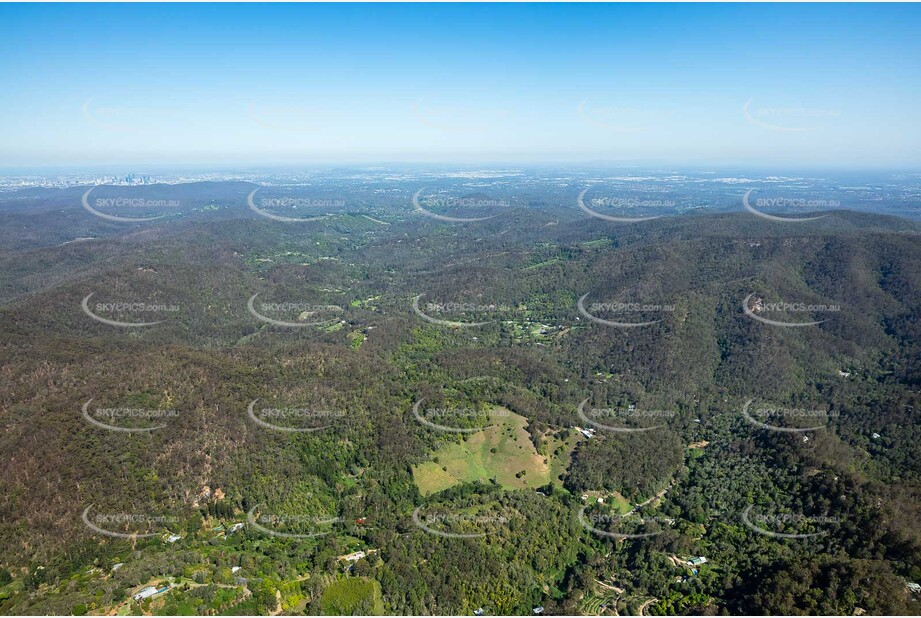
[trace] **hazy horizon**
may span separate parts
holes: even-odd
[[[0,168],[115,165],[274,166],[313,164],[612,165],[810,169],[915,169],[921,166],[916,145],[921,137],[912,104],[921,85],[916,63],[921,47],[915,33],[919,12],[917,5],[465,5],[230,5],[5,5],[0,10],[0,80],[0,112],[8,125],[0,142]]]

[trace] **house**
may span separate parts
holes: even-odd
[[[542,614],[544,612],[545,608],[542,606],[538,606],[534,608],[533,607],[532,613],[536,615]]]
[[[140,601],[147,598],[151,597],[164,590],[168,589],[168,585],[165,589],[159,590],[152,586],[146,586],[137,593],[132,596],[135,601]]]
[[[366,523],[366,517],[360,517],[355,520],[355,523],[359,525],[362,525]]]
[[[179,535],[175,535],[175,534],[167,537],[166,541],[170,543],[173,543],[183,538]]]
[[[233,525],[227,533],[228,535],[234,533],[239,530],[243,528],[245,524],[241,522],[238,522]]]
[[[872,438],[875,439],[880,439],[881,437],[882,436],[878,433],[874,433],[876,432],[872,433]]]
[[[112,572],[116,571],[122,567],[123,565],[124,567],[124,563],[120,562],[115,564],[114,564],[111,569]]]
[[[701,556],[702,557],[695,557],[691,558],[687,561],[689,565],[695,566],[699,566],[708,562],[706,558]]]
[[[482,607],[475,610],[474,613],[475,616],[483,616],[484,614],[484,610]]]
[[[233,566],[231,570],[232,574],[234,574],[238,572],[243,567],[237,566]]]
[[[359,551],[340,557],[340,559],[352,562],[360,560],[366,557],[366,552],[362,551]]]
[[[914,582],[907,582],[906,587],[909,591],[915,594],[921,593],[921,584]]]

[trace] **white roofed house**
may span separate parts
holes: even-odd
[[[135,601],[140,601],[147,598],[154,596],[157,592],[156,588],[152,586],[146,586],[132,596]]]

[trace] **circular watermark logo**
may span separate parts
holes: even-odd
[[[800,198],[779,197],[781,198],[762,198],[755,200],[755,205],[761,208],[784,207],[792,207],[813,209],[818,208],[840,208],[840,202],[833,200],[808,200]],[[742,202],[745,210],[763,219],[776,222],[803,222],[814,221],[829,216],[826,214],[810,217],[784,217],[768,214],[752,206],[749,198],[755,189],[750,189],[743,195]]]
[[[796,533],[778,532],[777,529],[783,529],[808,527],[813,528],[819,525],[838,524],[841,518],[825,516],[809,516],[798,514],[785,513],[767,514],[751,514],[755,505],[749,505],[741,514],[742,521],[745,526],[759,534],[775,538],[786,539],[805,539],[823,536],[828,534],[828,530],[808,533]]]
[[[439,303],[433,302],[425,304],[425,312],[420,306],[420,300],[425,294],[414,296],[412,305],[414,313],[427,322],[453,328],[479,327],[492,323],[493,321],[468,322],[448,320],[432,317],[431,313],[438,314],[478,314],[511,311],[509,307],[501,305],[489,304],[484,304],[477,302],[459,302],[455,301]]]
[[[261,321],[275,326],[296,328],[312,326],[330,325],[338,321],[338,318],[329,318],[321,320],[307,321],[316,314],[345,311],[342,307],[333,305],[286,301],[287,302],[261,302],[257,310],[256,300],[260,293],[256,293],[249,298],[247,305],[248,312]],[[299,321],[281,320],[267,316],[262,312],[281,312],[286,313],[299,312]]]
[[[750,423],[758,427],[772,431],[787,433],[798,433],[825,429],[827,425],[818,425],[806,427],[777,426],[764,421],[775,419],[796,422],[800,422],[821,419],[826,421],[830,418],[840,416],[838,412],[814,409],[777,406],[764,406],[752,408],[755,398],[751,398],[743,405],[742,412],[743,417]]]
[[[341,208],[345,206],[345,200],[337,199],[322,199],[299,197],[278,197],[274,198],[268,197],[260,198],[258,207],[254,196],[263,188],[257,188],[250,192],[247,198],[247,206],[254,212],[263,217],[276,221],[288,223],[300,223],[317,221],[331,216],[327,214],[304,217],[294,217],[277,214],[269,210],[270,208],[292,210],[300,209],[309,210],[336,208]]]
[[[670,313],[675,311],[675,306],[667,304],[657,304],[614,302],[595,302],[586,309],[585,302],[589,294],[585,293],[577,300],[577,308],[580,314],[591,321],[599,324],[621,328],[632,328],[648,326],[661,322],[664,318],[648,321],[632,322],[603,319],[593,314],[605,312],[640,315],[654,313]]]
[[[273,537],[293,539],[313,538],[327,535],[334,531],[330,527],[343,521],[341,517],[330,515],[294,515],[266,514],[261,512],[258,516],[256,514],[262,504],[257,504],[247,512],[247,523],[252,527],[262,533]],[[278,528],[307,530],[303,532],[293,532],[283,531]]]
[[[753,105],[755,99],[754,97],[747,100],[741,109],[747,121],[754,125],[773,131],[782,132],[802,132],[812,130],[817,119],[837,117],[841,115],[840,110],[835,109],[807,107],[759,107]]]
[[[446,133],[477,133],[486,131],[492,125],[499,123],[506,122],[511,113],[507,110],[495,107],[481,107],[465,105],[435,105],[420,99],[410,107],[410,113],[416,121],[425,126]]]
[[[827,321],[828,319],[804,322],[795,322],[775,320],[764,316],[768,314],[796,314],[835,313],[841,310],[840,305],[775,302],[766,302],[755,293],[751,293],[742,302],[743,313],[749,318],[768,325],[791,328],[815,326]]]
[[[429,534],[445,538],[481,538],[493,533],[497,525],[507,526],[509,519],[505,515],[479,512],[469,512],[447,509],[443,507],[432,509],[425,513],[421,505],[412,512],[412,521],[419,528]],[[483,528],[487,530],[480,532],[460,532]]]
[[[437,220],[456,223],[463,223],[484,221],[492,218],[499,214],[477,217],[460,217],[440,214],[431,210],[433,208],[462,209],[495,209],[499,208],[508,209],[511,204],[506,200],[484,197],[439,197],[433,196],[422,199],[421,196],[424,189],[419,189],[413,194],[412,201],[414,209],[424,215]]]
[[[171,515],[153,515],[145,513],[108,513],[96,512],[91,517],[90,513],[94,505],[90,505],[83,510],[81,517],[83,523],[94,532],[109,537],[125,539],[150,538],[160,536],[168,531],[165,526],[179,524],[178,518]],[[148,532],[152,526],[160,529],[158,531]],[[131,528],[138,528],[138,531],[130,531]]]
[[[123,133],[133,133],[150,130],[160,123],[167,123],[175,125],[181,115],[182,109],[162,106],[99,106],[94,104],[94,99],[91,97],[84,102],[81,108],[81,112],[84,119],[94,126],[105,130]]]
[[[473,433],[484,430],[491,425],[464,428],[445,425],[437,423],[432,420],[463,420],[478,419],[487,415],[491,417],[500,416],[509,416],[510,412],[504,409],[498,409],[488,413],[480,409],[469,407],[464,408],[444,407],[429,407],[422,410],[422,406],[426,400],[422,398],[415,402],[412,408],[413,416],[417,421],[430,428],[440,431],[452,433]]]
[[[249,403],[247,410],[248,416],[259,426],[276,431],[294,433],[306,433],[324,430],[332,426],[329,420],[342,419],[347,416],[345,412],[340,410],[325,410],[302,407],[262,407],[257,412],[256,405],[259,401],[258,397]],[[293,421],[303,422],[327,422],[321,426],[300,427],[277,423],[288,423]]]
[[[665,427],[667,423],[662,423],[651,426],[641,427],[633,427],[613,426],[601,423],[598,419],[642,420],[644,421],[670,419],[676,417],[676,412],[667,410],[650,410],[638,409],[634,406],[630,406],[626,409],[612,408],[597,408],[585,409],[589,399],[585,398],[577,407],[577,413],[580,418],[587,423],[606,431],[622,433],[636,433],[649,431]],[[587,437],[593,437],[594,429],[579,429]]]
[[[179,200],[173,200],[159,199],[155,200],[138,197],[119,196],[115,197],[96,197],[91,203],[90,194],[96,189],[104,185],[97,185],[87,190],[83,195],[81,201],[83,208],[92,214],[107,221],[123,223],[136,223],[160,220],[167,216],[166,214],[144,217],[135,217],[120,215],[115,215],[99,210],[101,208],[115,209],[121,212],[131,211],[140,209],[144,210],[170,208],[177,209],[181,206]]]
[[[247,114],[253,122],[261,128],[284,133],[304,132],[315,131],[319,126],[319,115],[322,110],[301,106],[277,106],[261,105],[251,101],[247,106]]]
[[[160,303],[126,302],[122,301],[106,302],[96,302],[91,309],[89,301],[96,292],[92,292],[82,299],[81,306],[83,312],[94,320],[107,325],[124,328],[133,328],[151,326],[164,322],[166,320],[160,320],[149,322],[126,322],[103,317],[98,313],[115,313],[120,315],[129,314],[139,315],[153,313],[175,312],[179,311],[179,305]]]
[[[155,422],[170,419],[178,418],[179,414],[176,410],[127,407],[96,408],[90,413],[90,405],[94,399],[92,398],[83,404],[82,409],[83,417],[93,425],[111,431],[130,433],[139,432],[149,432],[164,428],[167,424],[163,423],[148,427],[126,426],[118,425],[119,422],[136,422],[140,420],[148,422]]]
[[[657,125],[661,125],[669,118],[674,115],[673,111],[662,109],[639,108],[627,105],[600,105],[592,103],[587,99],[583,99],[576,107],[577,114],[583,122],[593,127],[620,133],[635,133],[649,130]]]
[[[663,207],[674,206],[676,203],[666,200],[642,200],[630,198],[609,198],[597,198],[597,201],[592,199],[593,206],[611,206],[619,208],[656,207]],[[611,222],[624,223],[636,223],[660,218],[661,215],[646,217],[631,217],[615,216],[601,213],[589,207],[585,203],[585,196],[591,187],[582,190],[577,197],[577,204],[580,209],[593,217]]]
[[[588,507],[582,506],[578,512],[577,518],[581,526],[593,534],[604,537],[623,540],[648,538],[662,534],[665,530],[642,533],[630,533],[610,531],[611,527],[623,526],[624,524],[644,526],[654,522],[664,523],[670,526],[674,523],[671,519],[662,517],[642,517],[632,512],[628,514],[592,513],[585,513]],[[602,524],[606,529],[598,528]]]

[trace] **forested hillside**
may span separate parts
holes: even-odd
[[[840,211],[808,224],[780,225],[744,213],[666,217],[627,225],[581,216],[570,207],[513,208],[484,221],[453,223],[405,213],[386,222],[344,211],[310,222],[286,223],[252,215],[242,199],[248,184],[220,188],[233,197],[212,217],[200,186],[186,196],[195,207],[160,222],[120,225],[95,219],[64,198],[0,213],[5,244],[0,252],[0,612],[6,614],[200,613],[529,614],[540,606],[546,614],[919,614],[921,605],[906,583],[921,581],[921,228],[909,220]],[[146,585],[168,589],[144,600],[131,598]]]

